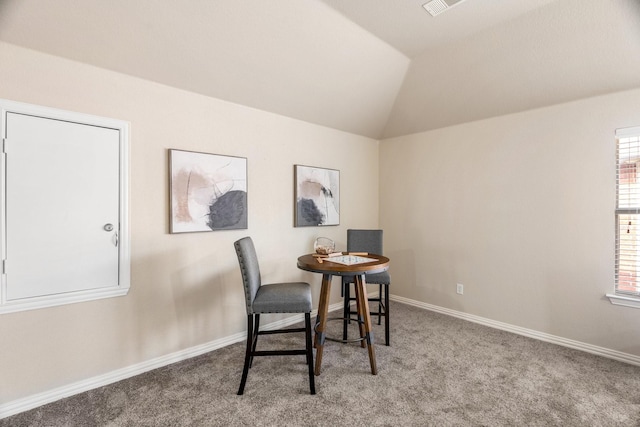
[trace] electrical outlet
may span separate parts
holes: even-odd
[[[461,294],[462,295],[464,291],[464,289],[462,288],[464,288],[463,284],[459,284],[458,282],[456,290],[457,294]]]

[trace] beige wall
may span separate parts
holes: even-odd
[[[311,250],[316,236],[332,237],[341,249],[346,247],[346,228],[378,226],[378,141],[237,105],[9,45],[0,42],[0,98],[125,120],[131,122],[131,200],[132,272],[131,289],[128,296],[38,310],[0,315],[0,403],[6,403],[238,333],[246,330],[243,294],[233,241],[251,234],[259,252],[264,281],[304,279],[314,283],[314,299],[318,299],[320,277],[295,268],[296,256]],[[248,157],[249,230],[168,235],[168,183],[167,150],[173,148]],[[341,170],[341,226],[325,228],[293,228],[293,168],[295,163]],[[339,300],[338,286],[334,286],[334,303]]]
[[[614,132],[616,128],[640,125],[640,89],[638,89],[381,141],[380,149],[380,222],[386,233],[385,248],[392,261],[393,294],[442,307],[633,355],[640,355],[640,310],[612,305],[604,295],[613,290],[614,261],[615,153]],[[464,295],[456,295],[456,283],[464,284]]]

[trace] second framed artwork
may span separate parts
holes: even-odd
[[[299,165],[294,165],[295,200],[294,227],[340,225],[340,174],[338,170]]]
[[[169,149],[171,211],[170,232],[174,233],[242,229],[248,229],[247,192],[247,158],[186,151]]]

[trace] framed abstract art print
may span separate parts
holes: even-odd
[[[247,194],[247,158],[170,149],[169,153],[170,171],[170,194],[171,206],[170,233],[178,233],[239,229],[248,229]]]
[[[339,225],[340,221],[340,174],[338,170],[307,166],[299,165],[294,165],[295,198],[294,221],[294,227]]]

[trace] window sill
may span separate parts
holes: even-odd
[[[38,297],[28,298],[7,302],[0,304],[0,314],[10,313],[28,310],[38,309],[94,300],[122,296],[127,295],[130,286],[120,286],[68,293]]]
[[[631,297],[612,294],[606,294],[612,304],[617,305],[635,308],[640,308],[640,298]]]

